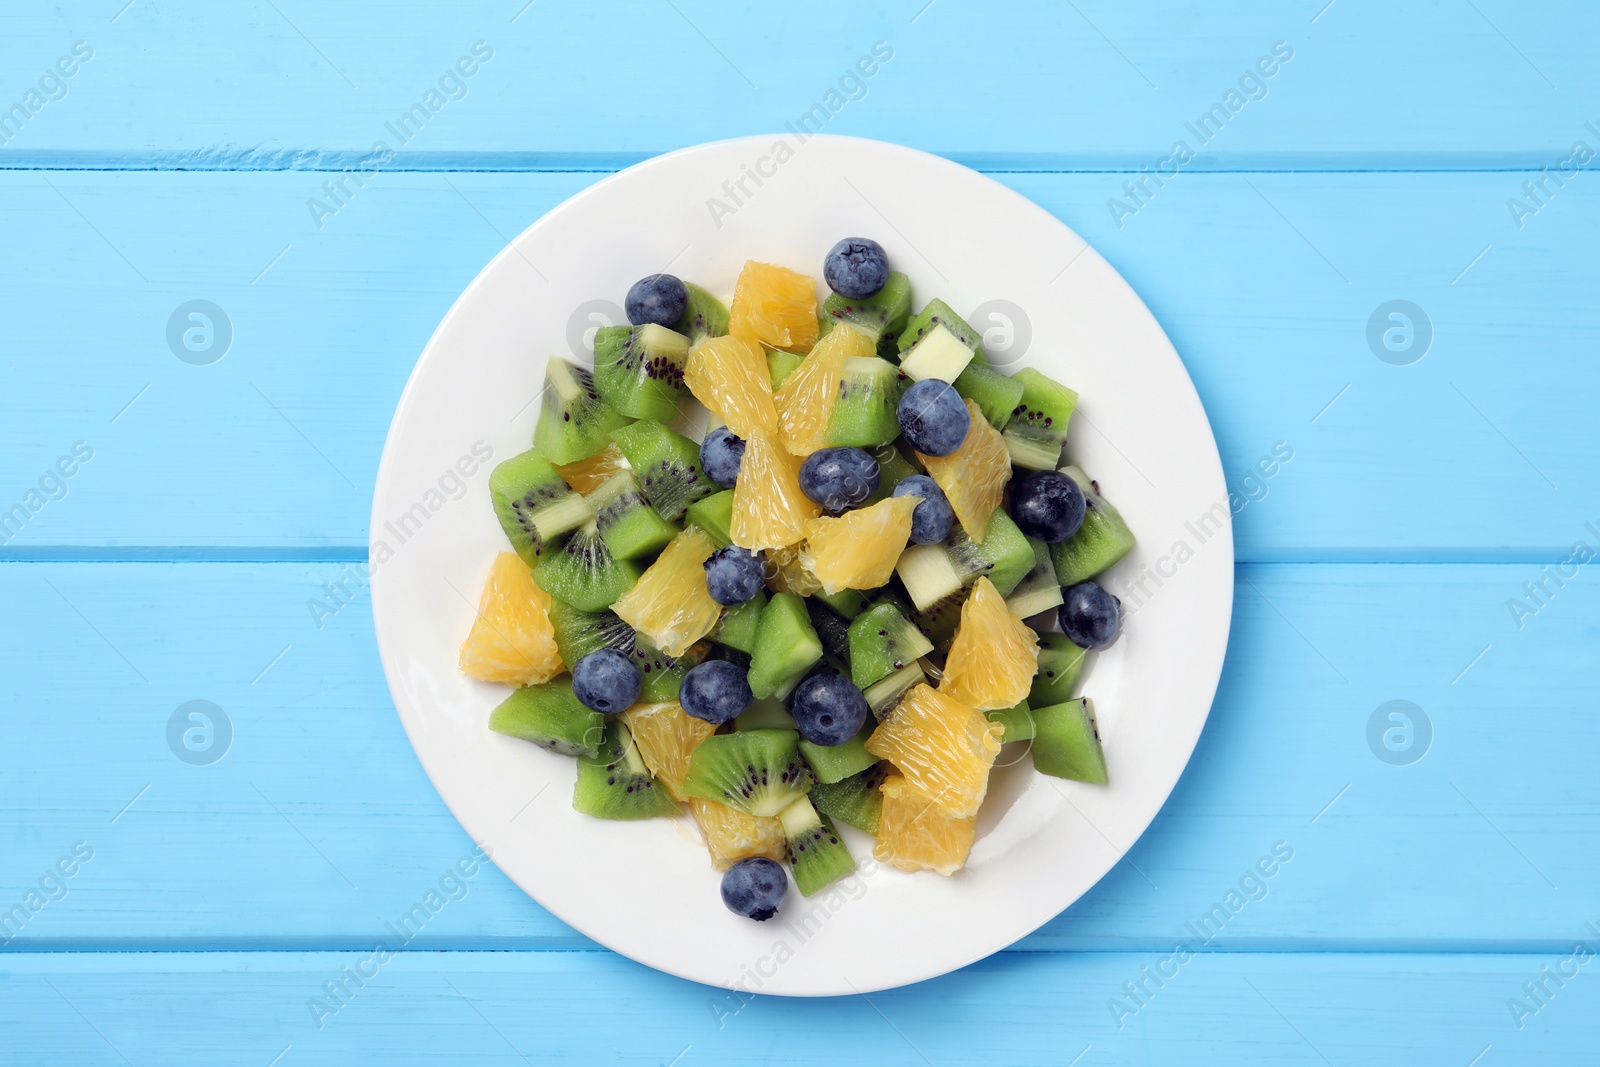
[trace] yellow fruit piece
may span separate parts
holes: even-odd
[[[906,871],[930,870],[949,877],[964,866],[974,840],[976,816],[957,818],[930,798],[911,787],[904,777],[893,775],[881,782],[882,806],[874,852],[875,859]]]
[[[530,568],[513,552],[503,552],[496,556],[482,592],[476,620],[459,653],[459,668],[472,678],[521,686],[544,683],[564,670],[548,613],[550,596],[533,582]]]
[[[975,541],[982,543],[991,514],[1000,505],[1005,487],[1011,476],[1010,454],[1003,437],[987,420],[974,402],[968,398],[966,403],[971,419],[971,427],[960,448],[949,456],[935,457],[918,454],[928,473],[945,493],[965,533]]]
[[[774,591],[789,593],[802,597],[810,597],[821,591],[822,587],[815,574],[810,571],[803,560],[803,543],[782,548],[768,550],[766,556],[769,567],[769,585]]]
[[[672,656],[681,656],[692,645],[710,632],[720,617],[721,607],[711,597],[706,585],[703,563],[717,547],[699,527],[689,526],[673,538],[653,564],[645,571],[636,584],[613,604],[613,611],[660,650]]]
[[[820,508],[801,491],[799,483],[800,458],[791,454],[768,435],[756,434],[747,439],[739,477],[734,488],[730,537],[740,547],[770,549],[795,545],[804,538],[806,521],[820,515]]]
[[[806,528],[807,539],[800,555],[801,560],[816,577],[825,593],[832,594],[844,589],[875,589],[887,583],[909,538],[913,511],[921,501],[918,497],[888,498],[870,506],[835,517],[822,517],[810,520]]]
[[[687,715],[676,701],[661,703],[636,705],[623,713],[622,717],[647,767],[675,800],[687,800],[680,789],[689,769],[690,758],[695,748],[716,730],[715,724]]]
[[[602,485],[614,475],[628,466],[625,457],[613,443],[594,455],[563,465],[553,465],[558,474],[575,492],[586,496]]]
[[[877,346],[867,335],[851,327],[839,325],[815,346],[800,365],[788,376],[774,397],[783,441],[788,450],[798,455],[807,455],[825,446],[825,435],[833,409],[839,394],[845,360],[853,356],[875,356]]]
[[[1035,633],[1011,613],[1007,603],[987,577],[978,578],[961,610],[960,621],[946,661],[939,690],[980,711],[1012,708],[1026,698],[1038,669],[1038,639]]]
[[[725,870],[740,859],[762,856],[781,862],[786,859],[786,841],[781,822],[775,817],[761,817],[749,815],[722,804],[699,798],[689,798],[690,809],[708,848],[715,870]]]
[[[730,313],[729,333],[792,351],[807,351],[816,341],[819,329],[814,279],[783,267],[751,260],[746,263],[737,281]]]
[[[703,340],[689,352],[683,378],[692,395],[711,411],[719,415],[732,433],[746,439],[756,432],[775,433],[778,424],[765,352],[761,345],[747,338],[731,335]]]
[[[1001,747],[998,738],[1004,727],[991,723],[982,713],[923,683],[911,688],[891,710],[865,743],[870,754],[890,760],[913,788],[932,799],[954,817],[964,818],[975,815],[986,793],[989,771]]]

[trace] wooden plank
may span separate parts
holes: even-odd
[[[1207,404],[1239,505],[1236,535],[1241,560],[1560,559],[1596,514],[1600,469],[1590,461],[1588,398],[1600,390],[1600,362],[1572,358],[1599,329],[1587,251],[1600,231],[1600,187],[1575,181],[1518,231],[1504,205],[1527,175],[1495,174],[1181,175],[1117,228],[1105,206],[1123,178],[1098,174],[998,176],[1082,231],[1133,282],[1171,334]],[[215,545],[245,558],[274,558],[276,550],[354,558],[365,545],[372,478],[393,406],[413,361],[452,299],[506,239],[595,176],[382,174],[318,230],[305,209],[325,174],[0,174],[0,211],[14,252],[0,268],[8,335],[0,379],[0,512],[20,501],[79,440],[95,457],[9,541],[5,558],[47,558],[52,545],[110,550],[97,557]],[[233,325],[231,348],[219,363],[195,367],[172,354],[165,333],[176,307],[195,298],[219,303]],[[1394,298],[1419,303],[1432,324],[1431,350],[1415,365],[1391,366],[1367,346],[1373,311]],[[1253,470],[1281,442],[1295,457],[1269,480]],[[1122,442],[1130,455],[1165,444]]]
[[[1561,755],[1590,751],[1600,734],[1587,681],[1571,667],[1593,646],[1600,586],[1585,567],[1517,629],[1505,603],[1542,574],[1532,565],[1464,566],[1241,566],[1230,653],[1212,718],[1186,775],[1142,840],[1107,842],[1127,857],[1093,892],[1022,945],[1031,949],[1161,948],[1237,890],[1252,895],[1217,940],[1229,948],[1457,947],[1501,943],[1542,952],[1600,916],[1600,803],[1587,761]],[[378,666],[365,596],[316,626],[306,602],[341,576],[337,564],[14,564],[0,567],[6,612],[0,632],[10,669],[0,672],[0,699],[13,710],[0,793],[0,903],[8,907],[81,840],[95,851],[62,900],[41,909],[16,936],[11,948],[358,948],[411,906],[471,845],[423,776],[396,719]],[[435,917],[417,944],[431,948],[587,946],[492,868],[471,879],[466,898]],[[214,702],[232,727],[226,756],[204,767],[179,760],[166,732],[177,707],[195,699]],[[1379,759],[1367,738],[1374,711],[1391,700],[1414,701],[1432,727],[1424,759],[1403,767]],[[1295,854],[1261,889],[1245,877],[1280,842]]]

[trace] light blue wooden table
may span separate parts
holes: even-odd
[[[0,682],[5,718],[0,828],[0,1062],[22,1064],[815,1063],[814,1040],[832,1056],[880,1064],[1482,1064],[1595,1062],[1599,1053],[1600,916],[1600,784],[1596,780],[1600,574],[1581,561],[1600,546],[1599,176],[1600,8],[1484,0],[979,4],[969,0],[731,6],[696,0],[315,4],[302,0],[66,0],[8,6],[0,21],[0,501]],[[698,141],[780,128],[812,109],[878,41],[893,55],[827,119],[826,130],[904,142],[976,166],[1045,206],[1096,245],[1146,299],[1191,368],[1240,499],[1235,627],[1211,723],[1162,815],[1097,889],[1033,936],[969,969],[913,988],[835,1001],[744,1000],[634,966],[567,929],[489,867],[380,970],[362,962],[384,931],[472,847],[415,762],[383,684],[364,595],[318,625],[306,605],[364,557],[371,486],[387,423],[411,364],[452,299],[505,241],[562,199],[627,163]],[[191,700],[215,704],[218,735],[185,761],[168,723]],[[196,299],[220,307],[227,332],[169,345],[169,319]],[[433,89],[442,98],[400,145],[387,128]],[[328,186],[366,164],[378,140],[399,150],[365,185]],[[1189,925],[1235,900],[1222,933],[1203,946]],[[1276,847],[1293,855],[1261,884],[1244,877]],[[1294,454],[1269,480],[1253,470],[1278,445]],[[446,77],[478,45],[473,76]]]

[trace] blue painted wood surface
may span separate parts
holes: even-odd
[[[1593,5],[1341,0],[1283,4],[820,3],[792,11],[694,1],[350,4],[75,1],[0,14],[0,113],[38,89],[39,108],[0,130],[0,511],[39,488],[51,498],[0,549],[0,677],[8,758],[0,775],[0,913],[39,889],[41,905],[0,947],[0,1063],[723,1062],[811,1063],[810,1034],[881,1063],[1528,1063],[1591,1059],[1600,1030],[1600,965],[1573,950],[1600,943],[1600,716],[1593,690],[1600,584],[1587,565],[1550,577],[1579,540],[1600,549],[1600,437],[1594,430],[1600,193],[1585,168],[1560,173],[1578,140],[1600,152]],[[912,144],[978,166],[1044,205],[1095,244],[1147,300],[1185,358],[1214,424],[1231,484],[1255,498],[1239,513],[1235,626],[1211,724],[1166,808],[1106,879],[1073,908],[994,959],[919,987],[829,1002],[731,998],[621,961],[553,919],[490,867],[398,958],[322,1017],[307,1006],[470,845],[419,769],[387,699],[364,596],[318,627],[305,602],[364,552],[371,483],[392,407],[416,354],[455,295],[506,240],[556,203],[626,162],[702,140],[779,128],[806,112],[876,40],[895,53],[825,128]],[[494,51],[387,168],[319,227],[306,206],[479,40]],[[1278,841],[1295,858],[1191,961],[1171,963],[1173,945]],[[164,336],[173,308],[195,298],[223,306],[236,334],[227,358],[207,367],[175,360]],[[1139,203],[1123,191],[1234,86],[1251,97],[1176,178]],[[234,734],[226,759],[202,768],[175,760],[164,736],[172,709],[193,699],[224,708]],[[1397,367],[1368,347],[1368,318],[1395,298],[1423,307],[1434,336],[1424,359]],[[1427,756],[1406,766],[1377,758],[1368,721],[1389,700],[1413,701],[1432,725]],[[1295,456],[1272,480],[1246,483],[1253,462],[1282,440]],[[1239,81],[1280,40],[1293,53],[1258,83]],[[78,445],[71,478],[46,477]]]

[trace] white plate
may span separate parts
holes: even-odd
[[[1072,904],[1113,866],[1149,824],[1181,774],[1206,719],[1224,656],[1231,609],[1233,552],[1226,491],[1214,438],[1191,381],[1160,326],[1120,276],[1073,232],[1026,198],[954,162],[889,144],[843,137],[781,135],[706,144],[653,159],[596,184],[541,218],[486,267],[447,314],[416,366],[395,414],[378,474],[372,523],[372,597],[379,648],[396,707],[418,756],[450,810],[510,877],[550,912],[600,943],[656,969],[712,985],[795,996],[863,993],[932,978],[1005,948]],[[1127,614],[1123,638],[1092,661],[1084,688],[1095,700],[1112,784],[1103,788],[1039,776],[1014,745],[1002,754],[967,868],[952,878],[874,868],[868,838],[848,831],[863,874],[807,901],[792,892],[778,918],[760,925],[730,914],[719,901],[718,880],[688,820],[613,824],[572,811],[573,761],[489,732],[486,715],[507,691],[463,678],[455,662],[491,558],[507,546],[487,498],[488,469],[530,445],[546,356],[584,346],[583,329],[608,320],[634,279],[666,269],[727,298],[746,259],[776,262],[820,277],[822,256],[837,238],[873,236],[912,280],[916,306],[940,296],[965,315],[994,300],[977,320],[1000,364],[1033,365],[1082,393],[1066,454],[1096,478],[1141,541],[1112,574]]]

